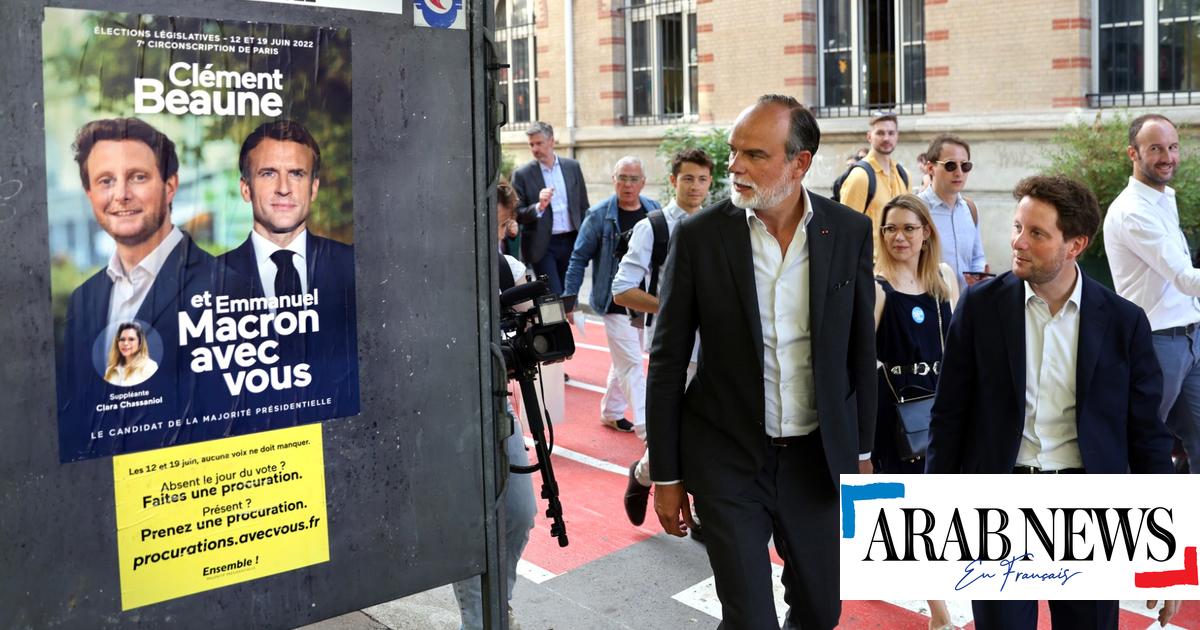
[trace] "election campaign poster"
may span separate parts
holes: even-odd
[[[54,318],[60,460],[64,462],[146,450],[350,416],[359,414],[351,131],[351,41],[348,29],[57,8],[46,8],[43,29],[45,129],[52,308]]]

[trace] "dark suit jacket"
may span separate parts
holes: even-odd
[[[1010,272],[966,290],[950,326],[937,395],[933,406],[926,473],[1010,473],[1015,465],[1025,421],[1025,284]],[[1148,321],[1141,309],[1081,273],[1082,286],[1076,372],[1078,443],[1087,473],[1173,472],[1170,454],[1173,439],[1157,416],[1162,393],[1162,376],[1153,348]]]
[[[200,312],[189,305],[192,296],[215,291],[228,279],[211,255],[204,251],[185,233],[183,239],[169,255],[136,315],[136,319],[148,324],[161,336],[163,347],[158,370],[146,381],[132,388],[114,386],[105,382],[93,364],[93,347],[107,327],[112,283],[105,269],[101,269],[73,292],[69,299],[63,343],[59,356],[57,381],[59,413],[60,458],[63,462],[159,447],[193,440],[187,436],[192,430],[166,429],[133,433],[124,436],[92,438],[93,431],[107,434],[110,430],[211,412],[220,408],[207,405],[213,398],[196,394],[215,383],[208,375],[198,376],[187,367],[191,356],[179,350],[179,311]],[[155,406],[101,411],[96,410],[98,403],[109,403],[108,394],[147,389],[152,397],[163,396],[163,402]]]
[[[647,425],[653,480],[662,481],[681,479],[688,490],[698,494],[735,494],[751,482],[764,462],[768,440],[764,426],[763,344],[749,230],[744,211],[725,201],[703,210],[676,226],[662,276],[661,308],[651,351],[647,392]],[[858,454],[871,450],[876,416],[876,381],[871,223],[866,216],[810,192],[814,215],[806,230],[809,259],[812,356],[820,434],[832,478],[857,471]],[[697,328],[701,336],[702,355],[697,374],[684,393],[685,376]]]
[[[269,390],[253,396],[246,402],[252,406],[276,404],[327,397],[332,398],[332,406],[321,406],[271,414],[267,422],[269,429],[332,418],[357,415],[359,411],[359,392],[357,362],[357,333],[354,247],[309,233],[307,237],[306,254],[308,292],[318,291],[319,302],[315,308],[318,314],[320,331],[280,338],[280,354],[289,361],[308,363],[312,381],[307,387],[278,391]],[[239,247],[220,256],[220,260],[242,276],[250,279],[250,293],[258,298],[264,295],[252,242],[249,237]]]
[[[546,186],[539,163],[534,160],[513,171],[512,184],[520,199],[520,205],[517,210],[517,220],[521,225],[521,252],[523,260],[532,264],[544,257],[552,233],[553,219],[551,209],[559,213],[563,210],[549,205],[540,218],[536,215],[540,191]],[[559,160],[567,190],[568,210],[572,230],[579,230],[584,213],[590,206],[582,171],[577,161],[559,156]]]

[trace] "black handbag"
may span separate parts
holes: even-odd
[[[914,388],[926,392],[913,397],[900,396],[888,377],[888,366],[883,365],[884,378],[893,395],[897,420],[895,441],[899,457],[904,460],[912,460],[924,457],[928,449],[932,406],[933,406],[935,394],[923,388]],[[941,311],[941,303],[936,303],[939,339],[944,355],[944,341]]]

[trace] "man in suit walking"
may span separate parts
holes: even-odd
[[[1174,472],[1170,456],[1172,438],[1157,415],[1162,393],[1162,378],[1144,311],[1081,273],[1076,261],[1090,243],[1101,223],[1096,197],[1082,184],[1061,176],[1033,176],[1021,181],[1012,193],[1018,201],[1012,231],[1012,271],[967,289],[949,329],[937,395],[932,413],[926,473],[1038,474],[1089,473],[1113,474]],[[1117,601],[1050,601],[1054,629],[1117,629]],[[1031,601],[977,601],[972,604],[977,629],[1031,630],[1037,627],[1037,604]],[[1178,602],[1167,602],[1159,617],[1165,624],[1178,608]]]
[[[556,295],[563,292],[567,268],[584,213],[590,206],[581,169],[577,161],[557,156],[554,151],[554,130],[549,124],[539,121],[533,123],[526,132],[533,160],[514,171],[511,182],[523,205],[517,208],[517,220],[521,225],[521,254],[525,262],[531,265],[538,276],[545,275],[549,278],[550,288]]]
[[[219,281],[216,260],[171,222],[171,208],[179,183],[179,163],[173,140],[138,118],[92,120],[78,131],[73,147],[83,187],[98,225],[113,239],[116,248],[106,267],[94,274],[70,295],[62,347],[59,352],[58,393],[61,461],[67,461],[174,444],[179,430],[125,433],[114,430],[157,419],[184,417],[197,413],[194,376],[187,366],[189,355],[179,350],[177,321],[180,310],[188,310],[191,297],[213,291]],[[103,354],[111,346],[118,324],[137,321],[161,337],[162,356],[153,357],[161,368],[138,387],[164,399],[159,404],[102,411],[100,403],[109,403],[108,394],[125,390],[103,382]]]
[[[836,627],[840,614],[838,586],[838,476],[867,470],[876,413],[871,221],[866,216],[806,191],[802,184],[819,144],[820,131],[812,114],[791,96],[767,95],[741,113],[729,135],[732,199],[702,210],[676,227],[663,275],[659,318],[652,344],[647,399],[648,433],[656,512],[666,532],[679,536],[693,523],[686,493],[694,495],[723,612],[722,628],[777,628],[767,544],[772,538],[783,561],[787,628],[826,629]],[[685,380],[697,329],[704,345],[697,373],[685,390]]]
[[[310,233],[307,223],[320,186],[321,155],[319,145],[305,127],[295,121],[283,119],[262,124],[243,141],[239,158],[241,194],[244,200],[251,203],[254,221],[251,233],[243,244],[219,257],[222,262],[249,279],[253,296],[270,298],[308,294],[316,296],[320,330],[280,338],[281,366],[307,364],[311,382],[281,379],[287,386],[267,388],[265,403],[280,403],[297,399],[330,398],[330,405],[273,415],[269,427],[289,426],[298,422],[355,415],[359,407],[357,369],[356,316],[354,247]]]

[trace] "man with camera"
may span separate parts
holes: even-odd
[[[701,149],[684,149],[676,154],[672,160],[669,180],[675,192],[673,199],[663,210],[649,213],[648,217],[635,225],[629,239],[628,250],[621,259],[612,284],[613,302],[628,308],[635,318],[645,318],[645,340],[653,339],[653,318],[659,313],[658,288],[660,268],[666,257],[669,235],[682,220],[698,211],[708,197],[712,182],[713,160]],[[625,513],[633,525],[641,525],[644,521],[651,482],[648,449],[640,459],[631,465],[624,501]],[[688,380],[695,374],[699,343],[696,343],[688,369]],[[644,433],[638,435],[645,441]],[[697,529],[691,531],[695,537]]]
[[[634,327],[625,308],[613,303],[611,286],[618,262],[616,252],[620,234],[627,232],[650,211],[661,209],[658,203],[640,194],[646,182],[640,159],[634,156],[626,156],[617,161],[612,176],[615,193],[589,210],[580,228],[567,270],[563,296],[577,295],[582,283],[585,269],[590,263],[592,267],[592,286],[590,304],[596,313],[602,315],[611,358],[605,393],[601,402],[601,422],[617,431],[644,434],[645,376],[642,367],[642,348],[640,330]],[[628,406],[633,406],[634,419],[632,423],[624,417]]]

